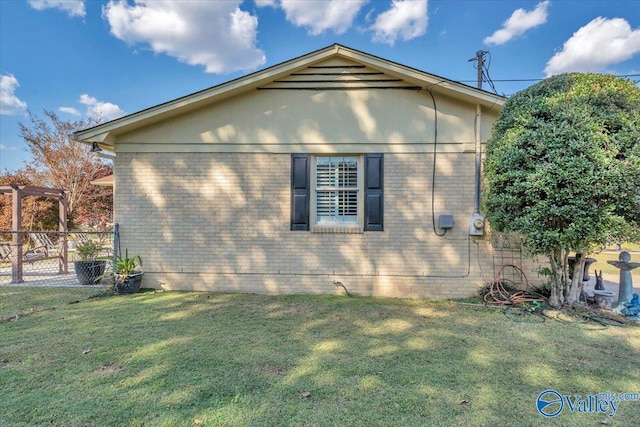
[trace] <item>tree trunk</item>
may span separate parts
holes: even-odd
[[[551,267],[551,295],[549,301],[550,305],[555,308],[559,308],[564,304],[565,298],[565,289],[567,280],[566,255],[565,251],[561,249],[556,249],[549,256]]]
[[[570,286],[567,290],[565,301],[566,305],[572,306],[578,302],[583,289],[583,283],[584,269],[586,258],[583,253],[576,253],[575,259],[575,263],[573,265],[572,277]]]

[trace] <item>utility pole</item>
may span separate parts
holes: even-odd
[[[481,125],[482,109],[480,104],[476,104],[475,136],[475,180],[474,203],[474,210],[470,220],[469,234],[472,236],[480,236],[484,235],[484,228],[485,218],[480,212],[481,173],[481,158],[482,154],[481,137]],[[475,58],[470,59],[468,62],[477,61],[477,85],[478,89],[482,90],[484,62],[484,56],[489,52],[481,50],[477,50]]]
[[[469,61],[477,61],[477,85],[478,89],[482,89],[483,76],[484,62],[484,56],[489,52],[481,50],[476,51],[476,58],[473,58]]]

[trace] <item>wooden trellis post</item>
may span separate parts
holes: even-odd
[[[11,255],[12,269],[12,283],[23,283],[23,257],[24,234],[21,228],[22,220],[22,197],[29,196],[55,198],[58,200],[59,208],[59,225],[58,230],[60,233],[59,240],[60,242],[59,273],[68,273],[67,224],[67,210],[68,208],[65,190],[47,188],[34,186],[21,186],[13,184],[14,185],[0,187],[0,194],[11,194],[12,198],[12,251]]]
[[[11,255],[12,265],[12,283],[23,283],[23,264],[22,260],[23,246],[23,236],[21,230],[22,206],[21,202],[22,198],[22,192],[20,187],[16,186],[12,186],[12,229],[15,233],[12,233],[12,242],[13,250]]]

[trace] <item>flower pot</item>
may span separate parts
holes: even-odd
[[[102,260],[95,260],[91,261],[74,261],[74,268],[78,279],[81,285],[92,285],[98,283],[105,270],[106,261]]]
[[[142,279],[144,272],[137,272],[132,274],[124,276],[116,274],[115,279],[114,285],[115,291],[119,294],[126,294],[135,293],[139,291],[141,284]]]

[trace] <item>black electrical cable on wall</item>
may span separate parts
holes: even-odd
[[[432,168],[431,187],[431,203],[432,225],[433,233],[440,237],[445,235],[447,230],[445,228],[442,233],[438,233],[436,226],[435,219],[435,180],[436,170],[437,152],[438,130],[438,121],[437,106],[435,98],[431,90],[427,88],[427,90],[431,97],[433,103],[434,111],[434,139],[433,162]]]

